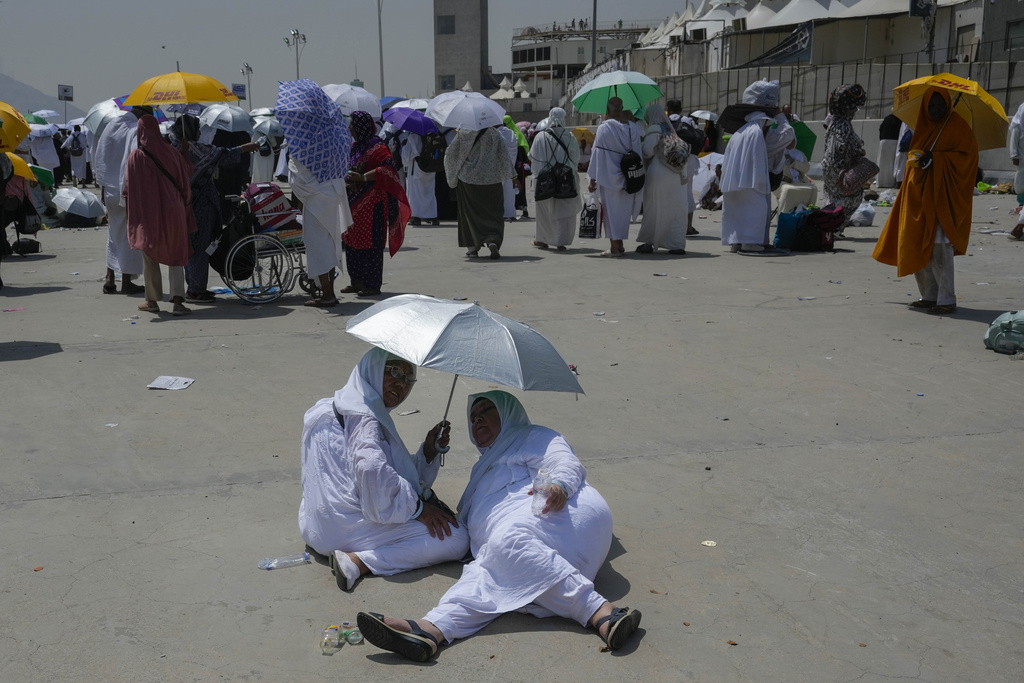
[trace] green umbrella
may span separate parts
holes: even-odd
[[[54,179],[53,172],[49,169],[34,165],[29,165],[29,167],[38,180],[44,187],[49,188],[54,185]]]
[[[801,121],[792,121],[790,125],[794,128],[797,143],[796,148],[802,152],[809,161],[811,159],[813,151],[817,138],[816,136],[806,124]]]
[[[627,111],[636,110],[660,98],[663,94],[654,80],[640,73],[631,71],[614,71],[599,75],[582,87],[572,101],[577,111],[583,113],[606,113],[608,100],[613,97],[619,97],[623,103],[623,109]]]
[[[42,124],[44,125],[50,123],[45,119],[32,113],[26,113],[23,115],[26,122],[32,124]]]

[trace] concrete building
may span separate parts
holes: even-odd
[[[527,120],[544,118],[551,107],[556,106],[566,91],[566,85],[571,82],[590,65],[593,48],[594,29],[580,18],[566,21],[514,29],[512,40],[512,80],[523,84],[530,97],[511,100],[506,104],[508,111],[520,114],[537,114],[520,117]],[[627,49],[660,22],[654,21],[619,21],[597,22],[596,29],[596,63],[602,63],[614,55]]]
[[[482,91],[494,90],[488,75],[488,0],[433,0],[435,94],[461,88],[468,82],[473,90]]]

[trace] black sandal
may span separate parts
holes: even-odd
[[[910,308],[929,309],[935,306],[937,302],[933,300],[927,300],[919,299],[921,300],[912,301],[909,305]]]
[[[413,632],[406,633],[393,628],[384,623],[382,614],[359,612],[357,616],[357,624],[366,640],[382,649],[397,653],[411,660],[419,662],[427,662],[437,654],[438,642],[433,636],[422,630],[413,620],[406,620]]]
[[[600,637],[600,627],[606,622],[610,623],[607,636],[601,636],[608,647],[613,650],[621,648],[638,628],[642,617],[641,612],[627,607],[614,609],[611,614],[600,619],[595,625]]]

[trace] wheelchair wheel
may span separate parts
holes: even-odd
[[[225,281],[228,286],[239,298],[248,303],[259,304],[273,301],[281,297],[291,286],[293,264],[291,255],[279,240],[268,234],[256,234],[241,239],[228,253]]]

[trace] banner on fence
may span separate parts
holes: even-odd
[[[777,45],[753,60],[741,65],[736,68],[754,67],[794,63],[809,60],[811,56],[811,52],[813,33],[813,22],[809,21],[797,27],[790,35]]]

